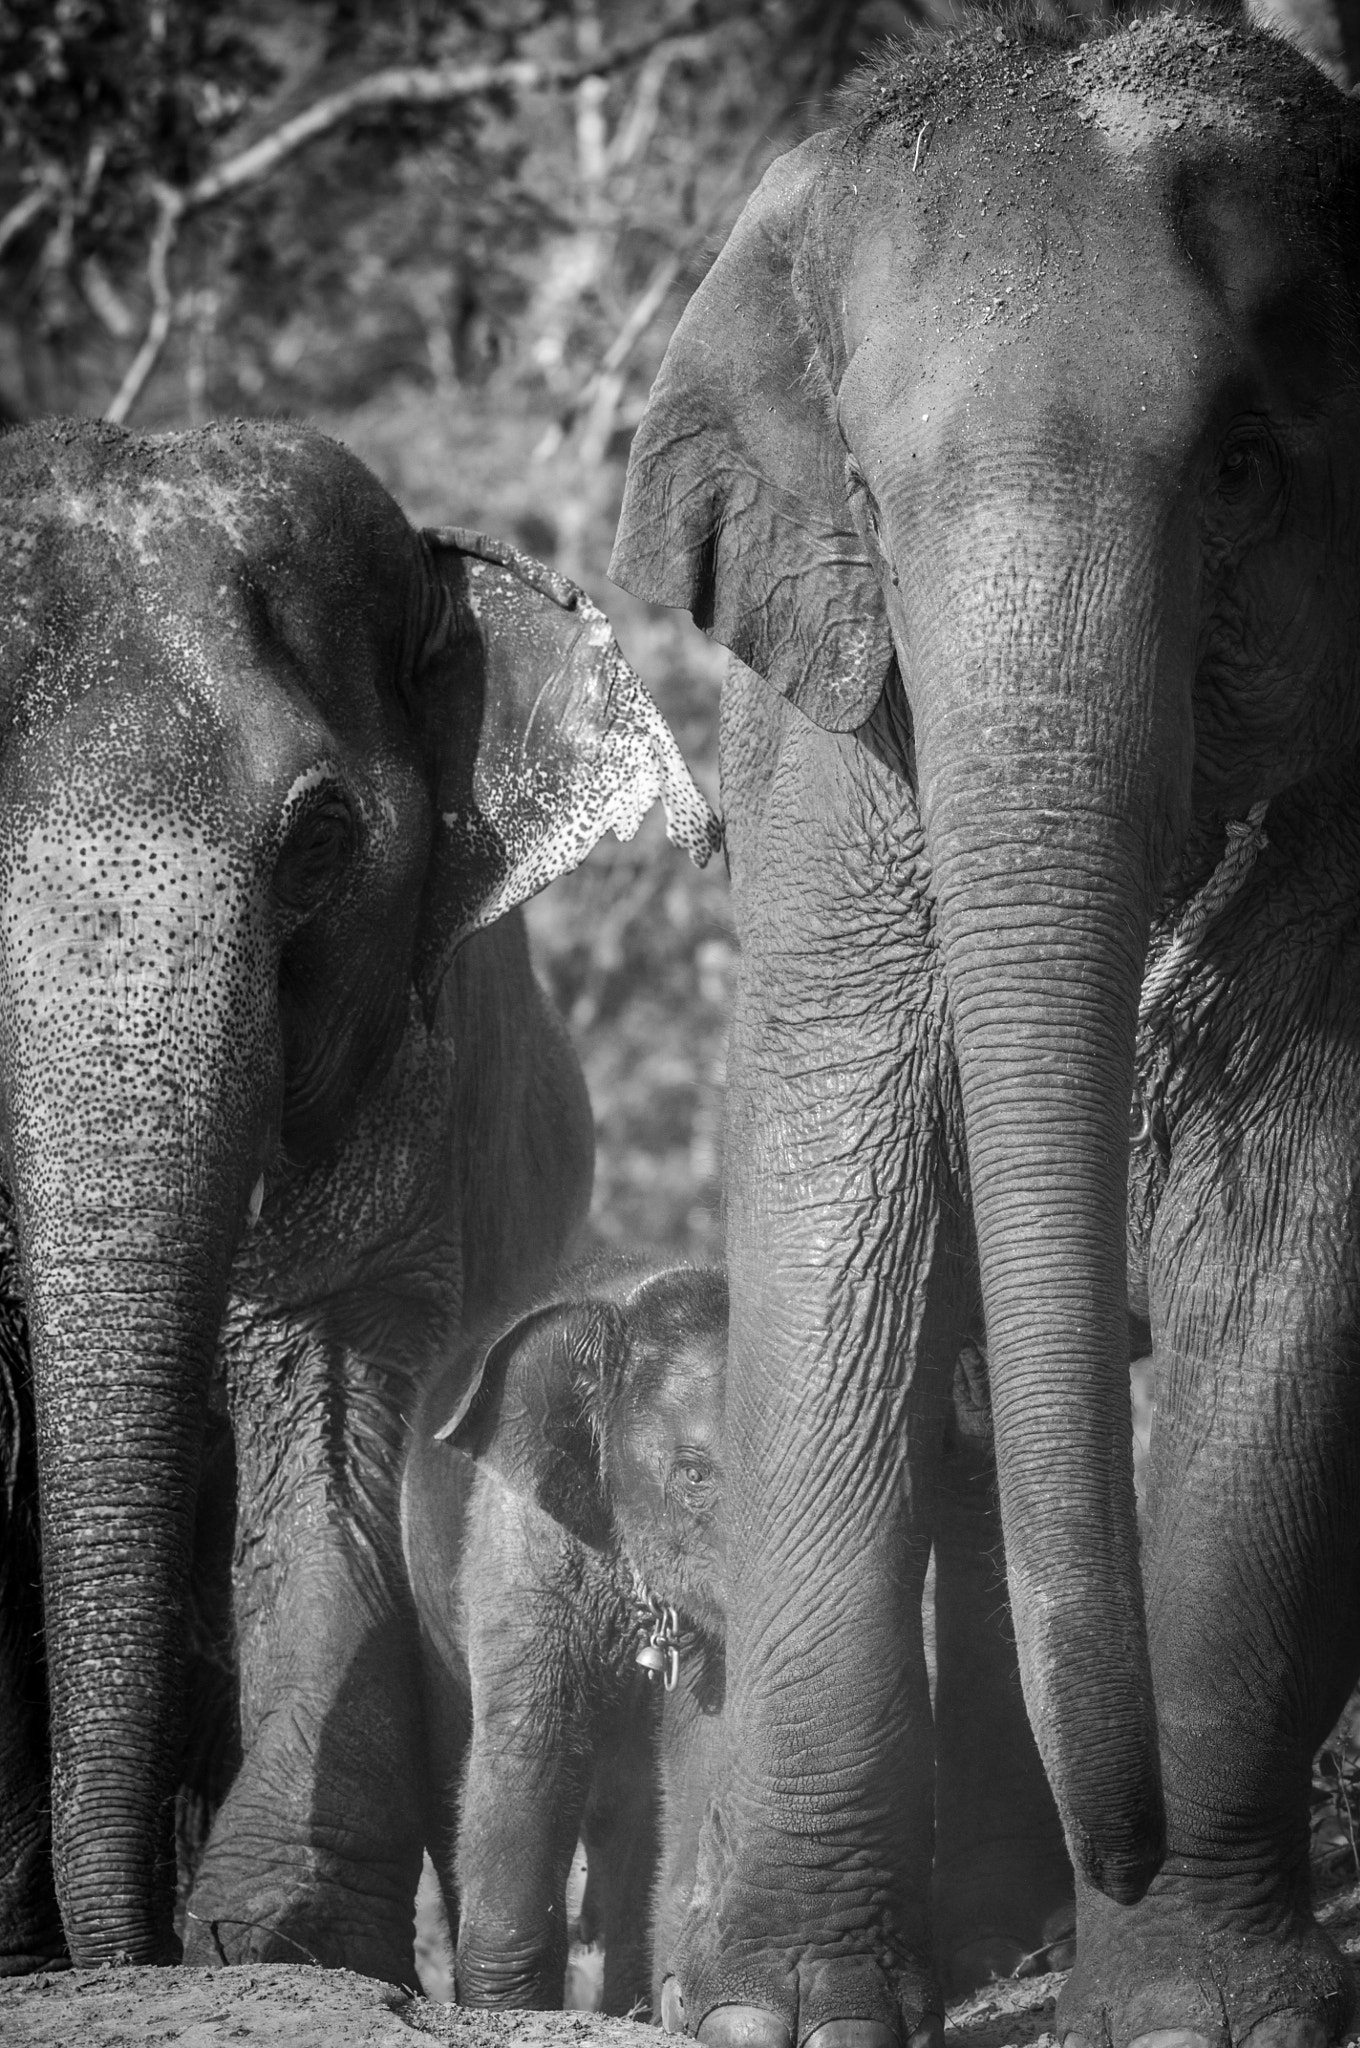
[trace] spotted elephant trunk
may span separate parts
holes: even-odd
[[[181,1667],[197,1476],[211,1366],[277,1066],[258,998],[259,966],[249,942],[249,898],[181,846],[150,849],[129,832],[126,843],[156,883],[144,914],[132,909],[119,857],[88,844],[67,862],[35,831],[36,857],[11,864],[1,905],[0,1031],[7,1046],[5,1120],[18,1217],[35,1383],[46,1644],[51,1713],[53,1862],[65,1933],[76,1963],[174,1961],[174,1803],[181,1757]]]
[[[984,538],[966,528],[941,545],[920,611],[901,624],[919,655],[913,694],[920,783],[959,1069],[984,1302],[1008,1573],[1026,1700],[1076,1864],[1087,1880],[1119,1901],[1139,1898],[1159,1866],[1164,1840],[1157,1735],[1137,1553],[1129,1416],[1125,1214],[1134,1039],[1151,903],[1184,818],[1190,664],[1178,624],[1189,608],[1146,544],[1121,538],[1139,526],[1086,509],[1091,528],[1080,534],[1029,506],[1015,509],[1009,558],[989,576]]]

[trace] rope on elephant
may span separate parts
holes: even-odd
[[[1263,799],[1254,804],[1245,819],[1227,822],[1225,852],[1205,884],[1190,901],[1160,958],[1145,973],[1140,999],[1138,1023],[1141,1031],[1169,994],[1191,958],[1205,929],[1244,885],[1261,850],[1268,844],[1263,824],[1268,802]]]

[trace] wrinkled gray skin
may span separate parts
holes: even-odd
[[[723,703],[724,806],[743,961],[729,1068],[728,1688],[723,1757],[676,1969],[685,2023],[713,2048],[868,2048],[940,2038],[928,1906],[949,1947],[1038,1945],[1064,1882],[1010,1713],[1000,1638],[986,1652],[975,1591],[986,1504],[954,1481],[945,1455],[948,1382],[963,1339],[985,1326],[1010,1598],[1026,1701],[1078,1877],[1078,1960],[1058,2013],[1067,2041],[1292,2048],[1341,2038],[1351,1979],[1309,1915],[1308,1765],[1360,1662],[1360,1047],[1360,674],[1360,110],[1287,49],[1215,17],[1163,14],[1081,43],[1006,19],[897,57],[866,81],[843,128],[776,162],[679,325],[638,435],[612,575],[645,598],[688,608],[745,661]],[[1148,943],[1219,863],[1227,825],[1266,798],[1269,848],[1199,943],[1138,1053],[1153,1135],[1137,1154],[1134,1291],[1149,1313],[1158,1389],[1141,1598],[1129,1454],[1126,1217],[1136,1017]],[[940,1556],[937,1769],[917,1616],[930,1539]]]
[[[541,796],[571,780],[587,807],[601,770],[595,667],[563,647],[578,627],[552,596],[516,580],[495,633],[473,608],[466,557],[416,533],[360,463],[319,435],[291,426],[233,426],[147,440],[89,424],[51,423],[0,440],[0,1124],[32,1350],[0,1345],[5,1558],[0,1615],[0,1969],[175,1958],[173,1806],[182,1771],[189,1837],[201,1832],[243,1751],[188,1902],[189,1959],[314,1958],[410,1981],[413,1897],[426,1825],[417,1635],[399,1552],[398,1485],[413,1387],[455,1343],[460,1326],[554,1265],[588,1197],[593,1143],[582,1077],[532,974],[517,913],[455,949],[492,897],[505,904],[507,844],[545,882],[564,813]],[[239,1725],[207,1729],[204,1714],[239,1679]],[[482,731],[495,725],[499,769],[481,789]],[[520,734],[520,779],[503,768]]]
[[[657,1741],[666,1849],[661,1900],[688,1898],[693,1869],[689,1808],[695,1756],[721,1703],[721,1443],[727,1312],[726,1281],[716,1268],[645,1269],[615,1256],[563,1275],[536,1306],[492,1327],[427,1390],[416,1421],[403,1489],[403,1541],[420,1623],[438,1826],[430,1844],[457,1939],[455,1974],[459,2003],[488,2007],[561,2007],[567,1949],[563,1894],[578,1834],[587,1844],[586,1938],[605,1943],[604,2009],[624,2014],[651,1999],[651,1906],[658,1851]],[[679,1688],[668,1696],[640,1670],[635,1570],[656,1600],[679,1610],[682,1629]]]

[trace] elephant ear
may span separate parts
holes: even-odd
[[[590,1391],[626,1349],[626,1328],[620,1311],[608,1302],[564,1300],[535,1307],[495,1336],[451,1416],[433,1435],[490,1468],[579,1539],[599,1549],[608,1544],[613,1520],[601,1484]]]
[[[665,807],[667,835],[701,867],[721,844],[719,823],[691,777],[665,721],[617,646],[606,616],[576,584],[500,542],[458,527],[423,533],[437,589],[435,622],[426,639],[413,693],[416,716],[430,753],[438,817],[414,973],[428,1015],[452,954],[464,939],[578,865],[607,830],[629,839],[658,798]]]
[[[809,211],[828,158],[828,138],[818,136],[775,161],[675,330],[633,445],[610,578],[646,601],[688,609],[699,623],[822,727],[846,731],[861,725],[875,706],[893,656],[883,599],[846,497],[844,448],[834,420],[834,396],[794,286],[810,229]]]

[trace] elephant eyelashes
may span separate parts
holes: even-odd
[[[1283,482],[1281,458],[1273,437],[1262,428],[1252,427],[1231,434],[1221,448],[1213,488],[1213,499],[1217,506],[1240,520],[1244,514],[1261,514],[1268,510],[1279,496]]]
[[[308,811],[290,833],[279,859],[274,882],[276,895],[288,908],[306,913],[318,907],[350,860],[356,841],[355,823],[347,807],[336,800]]]
[[[681,1507],[692,1513],[700,1512],[712,1503],[716,1490],[716,1481],[712,1466],[698,1454],[677,1459],[672,1465],[668,1491]]]

